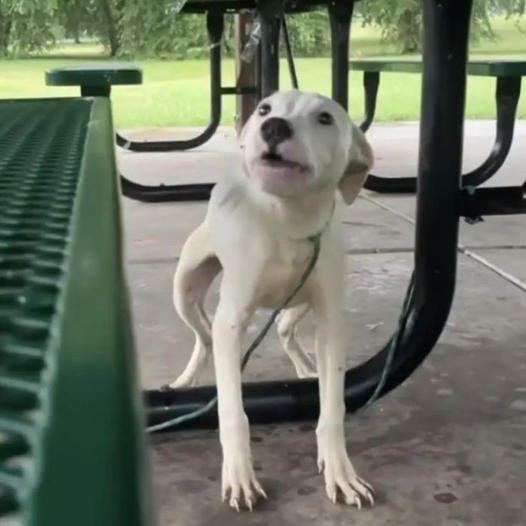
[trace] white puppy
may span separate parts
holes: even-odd
[[[195,349],[185,370],[170,387],[192,386],[212,349],[216,372],[220,437],[223,453],[222,488],[223,499],[236,509],[243,503],[250,509],[263,491],[255,476],[251,457],[248,421],[242,405],[240,359],[245,350],[244,333],[256,308],[277,308],[297,285],[312,256],[313,244],[308,238],[321,233],[321,250],[316,266],[293,302],[277,321],[280,338],[300,377],[317,375],[315,365],[296,340],[294,327],[311,308],[316,320],[316,359],[319,378],[320,416],[316,431],[319,469],[324,471],[326,490],[330,499],[336,503],[340,491],[345,503],[361,507],[363,498],[373,504],[371,487],[358,477],[347,454],[344,433],[344,381],[347,345],[342,333],[344,251],[341,240],[338,189],[348,205],[356,198],[372,165],[372,152],[363,134],[350,120],[343,108],[333,101],[317,94],[290,91],[276,93],[261,102],[242,132],[243,169],[220,181],[213,190],[205,220],[189,237],[183,249],[174,280],[174,301],[177,312],[196,335]],[[222,269],[220,299],[212,325],[203,307],[204,298],[211,282]]]

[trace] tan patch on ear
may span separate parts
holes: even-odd
[[[347,167],[346,171],[346,175],[349,176],[359,175],[365,172],[368,173],[370,168],[372,167],[372,163],[370,164],[361,159],[355,159],[350,161]]]
[[[338,187],[346,204],[351,204],[357,197],[374,163],[374,159],[372,149],[363,133],[359,128],[352,124],[353,130],[353,143],[350,149],[350,160],[340,180]]]
[[[362,171],[355,174],[348,174],[342,177],[338,185],[338,188],[342,196],[345,203],[349,205],[357,198],[368,176],[368,171]]]

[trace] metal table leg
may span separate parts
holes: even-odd
[[[184,150],[196,147],[207,141],[216,131],[221,119],[221,100],[222,94],[229,94],[236,93],[235,89],[221,87],[221,42],[223,31],[223,12],[208,12],[207,17],[207,25],[210,42],[211,122],[200,135],[189,140],[173,141],[129,142],[117,134],[117,144],[128,149],[139,152],[166,151],[173,151]],[[121,175],[121,186],[123,195],[130,198],[144,202],[159,202],[208,200],[213,183],[177,185],[145,185],[133,182]]]
[[[329,12],[331,36],[332,54],[332,98],[339,103],[347,110],[348,108],[348,101],[349,87],[348,76],[350,27],[354,5],[354,0],[332,0],[329,4]]]
[[[368,130],[374,119],[376,107],[378,88],[379,88],[380,74],[379,72],[364,72],[363,77],[363,81],[365,101],[365,117],[360,125],[360,129],[364,132]]]
[[[258,9],[261,21],[261,59],[260,63],[261,71],[261,93],[262,97],[266,97],[279,89],[279,39],[281,22],[284,10],[284,0],[265,0],[259,4]]]
[[[220,123],[222,110],[222,103],[221,98],[223,94],[231,94],[232,90],[228,88],[222,88],[221,83],[221,46],[224,24],[223,13],[214,11],[207,13],[207,29],[209,38],[210,54],[210,89],[211,115],[209,124],[202,133],[197,136],[187,140],[153,141],[130,141],[118,134],[117,133],[116,139],[119,146],[132,151],[139,152],[153,152],[180,151],[194,148],[203,144],[211,138],[216,131]]]
[[[477,186],[488,180],[501,168],[509,153],[513,140],[516,112],[521,91],[521,77],[498,77],[496,81],[496,135],[493,147],[487,159],[476,169],[462,176],[462,187]],[[414,193],[416,189],[416,181],[415,177],[387,178],[371,174],[368,178],[365,185],[366,189],[382,193]],[[376,103],[376,97],[379,81],[379,73],[365,72],[364,77],[364,84],[366,104],[366,117],[360,128],[364,131],[368,129],[374,118]],[[376,85],[373,77],[366,82],[366,75],[377,75]]]
[[[478,186],[495,174],[502,165],[507,157],[512,144],[516,117],[516,112],[521,90],[521,77],[498,77],[496,81],[496,106],[497,110],[496,127],[496,138],[492,149],[487,159],[477,168],[471,172],[463,176],[462,181],[462,186]]]
[[[422,99],[421,128],[418,173],[419,178],[415,256],[415,287],[408,320],[386,382],[381,394],[385,394],[400,384],[418,367],[434,346],[446,322],[454,293],[456,269],[458,226],[458,213],[456,204],[460,185],[468,34],[472,1],[442,0],[423,0],[425,36]],[[313,380],[290,380],[247,384],[243,385],[244,405],[251,422],[257,423],[316,418],[318,414],[317,382]],[[207,386],[167,392],[146,391],[146,400],[149,423],[154,424],[196,409],[215,395],[215,387]],[[389,347],[388,343],[378,354],[365,363],[348,371],[346,375],[346,406],[349,411],[357,410],[369,399],[379,381]],[[187,424],[188,427],[212,427],[217,425],[217,412],[211,412]]]
[[[282,25],[283,37],[286,50],[287,61],[290,75],[292,88],[297,90],[299,87],[298,79],[295,65],[292,46],[288,29],[288,25],[284,14],[283,13],[281,19]]]

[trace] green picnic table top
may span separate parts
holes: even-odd
[[[526,61],[516,60],[476,60],[468,62],[467,71],[468,75],[477,76],[492,76],[497,77],[506,76],[517,77],[526,75]],[[376,72],[422,73],[422,62],[419,60],[395,60],[385,59],[363,60],[359,59],[350,61],[350,69],[359,71]]]

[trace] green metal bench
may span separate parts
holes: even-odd
[[[526,73],[526,61],[470,61],[467,66],[467,74],[473,76],[496,77],[496,134],[494,144],[488,157],[480,166],[462,177],[462,186],[467,187],[475,187],[486,181],[500,169],[506,159],[512,144],[517,107],[521,90],[521,79]],[[381,72],[414,73],[422,73],[422,65],[420,61],[412,60],[395,61],[391,60],[351,60],[349,66],[351,70],[363,71],[363,81],[365,96],[365,118],[360,126],[364,132],[370,127],[374,119]],[[393,178],[386,178],[371,174],[365,185],[367,189],[379,192],[396,193],[407,193],[416,191],[416,181],[415,177]]]
[[[109,99],[72,99],[0,100],[0,523],[34,526],[144,526],[149,523],[150,514],[141,399],[136,377],[134,349],[122,259],[118,180],[116,172]]]
[[[97,63],[85,65],[57,68],[46,72],[46,84],[54,86],[80,86],[81,96],[98,96],[109,97],[111,92],[112,85],[137,85],[142,83],[142,70],[132,64],[124,63]]]

